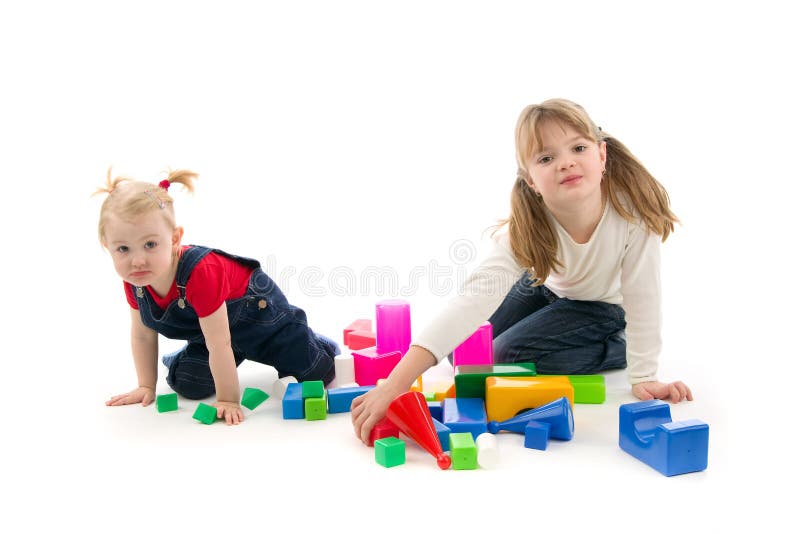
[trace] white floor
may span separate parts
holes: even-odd
[[[213,532],[252,529],[263,531],[286,527],[364,531],[417,532],[456,528],[498,528],[505,525],[532,531],[547,526],[569,530],[590,529],[604,531],[633,522],[648,531],[699,531],[701,527],[767,521],[753,504],[781,497],[769,484],[759,485],[754,460],[762,458],[767,465],[770,447],[748,452],[749,447],[765,442],[749,428],[750,444],[733,442],[732,415],[708,391],[712,384],[694,379],[696,401],[672,406],[673,420],[699,418],[711,424],[709,467],[703,472],[667,478],[621,451],[617,444],[617,412],[619,404],[633,401],[623,371],[607,374],[607,401],[601,405],[575,405],[575,438],[569,442],[550,441],[547,451],[525,449],[520,435],[498,434],[502,462],[493,470],[440,471],[431,456],[409,441],[406,465],[387,469],[374,462],[373,451],[354,438],[349,414],[336,414],[323,421],[282,420],[280,402],[272,397],[250,413],[241,426],[203,425],[190,418],[198,402],[181,399],[178,412],[159,414],[153,406],[104,407],[103,399],[113,392],[106,381],[82,384],[75,399],[63,399],[19,438],[20,451],[7,466],[20,507],[14,510],[35,530],[73,524],[88,532],[131,532],[143,529]],[[276,375],[273,369],[246,361],[240,368],[241,385],[269,389]],[[427,384],[442,382],[452,370],[445,362],[425,374]],[[119,384],[131,382],[116,362]],[[161,378],[159,394],[170,391]]]

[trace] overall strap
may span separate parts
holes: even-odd
[[[192,272],[199,262],[208,254],[213,250],[202,246],[190,245],[188,249],[184,250],[179,259],[178,267],[176,273],[176,284],[178,291],[178,305],[181,309],[185,308],[186,296],[186,285]]]

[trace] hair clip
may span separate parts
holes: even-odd
[[[161,180],[158,185],[165,190],[168,190],[170,185],[170,182],[167,180]]]
[[[157,204],[160,209],[164,209],[165,205],[164,202],[152,194],[151,190],[145,190],[144,193],[148,196]]]

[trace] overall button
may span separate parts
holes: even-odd
[[[143,290],[141,287],[137,287],[136,289],[136,293],[137,297],[141,298],[145,295],[143,295]]]
[[[258,302],[258,308],[262,310],[266,308],[267,307],[267,303],[265,299],[260,299]]]
[[[178,306],[180,309],[184,309],[186,307],[185,302],[185,301],[183,298],[179,298],[178,301]]]

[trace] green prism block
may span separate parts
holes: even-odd
[[[453,470],[472,470],[477,469],[477,447],[471,432],[465,432],[463,433],[452,433],[449,435],[450,443],[450,452],[452,463]]]
[[[319,398],[323,397],[325,391],[323,382],[319,380],[315,381],[307,381],[301,383],[302,387],[302,399],[315,398]]]
[[[393,436],[375,440],[374,445],[376,462],[381,465],[388,468],[404,464],[406,459],[405,456],[405,442]]]
[[[531,362],[523,362],[525,363],[507,364],[481,365],[462,365],[456,366],[454,379],[456,392],[456,397],[468,397],[481,398],[485,399],[485,382],[487,377],[494,376],[510,377],[519,376],[536,376],[536,371],[535,364]]]
[[[599,404],[604,403],[606,395],[605,381],[603,375],[566,375],[574,389],[574,403],[581,404]]]
[[[156,403],[157,411],[160,413],[172,411],[176,411],[178,408],[178,400],[177,393],[172,393],[170,394],[158,395],[156,399]]]
[[[249,387],[244,390],[241,401],[241,404],[251,410],[253,410],[262,403],[269,398],[269,395],[265,392],[257,388],[251,388]]]
[[[195,412],[192,417],[197,420],[207,425],[214,423],[217,418],[217,409],[214,407],[203,403],[199,403]]]
[[[327,415],[327,393],[324,393],[322,397],[308,398],[304,399],[305,419],[309,421],[326,419]]]

